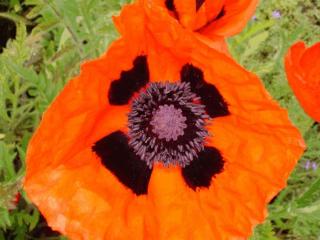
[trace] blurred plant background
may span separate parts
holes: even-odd
[[[39,212],[28,200],[21,187],[25,169],[25,154],[27,145],[32,133],[38,124],[42,113],[64,85],[67,80],[78,73],[80,63],[87,59],[91,59],[100,55],[117,35],[110,17],[117,14],[121,6],[131,0],[0,0],[0,239],[66,239],[49,228]],[[272,96],[279,101],[282,106],[288,109],[290,117],[303,134],[308,146],[307,150],[289,179],[287,188],[269,203],[269,216],[265,223],[257,226],[251,240],[280,239],[320,240],[320,126],[312,121],[300,108],[287,83],[283,67],[283,58],[289,46],[299,39],[305,40],[309,45],[320,40],[320,0],[262,0],[256,13],[242,33],[228,40],[230,51],[240,64],[259,75]]]

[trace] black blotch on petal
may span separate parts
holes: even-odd
[[[174,0],[165,0],[165,5],[167,9],[171,11],[175,11]]]
[[[209,116],[212,117],[217,117],[229,115],[228,105],[220,94],[218,90],[214,85],[210,84],[206,84],[204,87],[199,90],[198,95],[201,96],[203,104],[206,106],[206,110]]]
[[[206,111],[209,116],[213,118],[218,117],[229,115],[230,113],[228,109],[228,105],[216,87],[213,85],[205,82],[204,78],[203,73],[200,69],[190,64],[185,64],[180,73],[182,82],[186,82],[190,83],[191,90],[200,97],[202,102],[205,106]]]
[[[108,95],[109,103],[113,105],[124,105],[128,103],[133,94],[146,85],[149,81],[149,71],[147,63],[147,56],[139,56],[134,60],[133,64],[133,68],[127,71],[121,72],[120,79],[114,80],[111,84],[110,89]]]
[[[202,6],[205,1],[206,0],[196,0],[196,11],[198,11],[198,9]]]
[[[120,131],[116,131],[109,135],[96,142],[92,149],[100,158],[103,165],[109,170],[117,177],[120,182],[132,190],[136,195],[147,194],[148,185],[150,178],[152,170],[147,166],[145,162],[140,159],[133,151],[133,149],[129,147],[128,143],[128,139],[125,134]]]
[[[199,153],[198,158],[193,160],[190,164],[182,169],[182,175],[187,185],[194,190],[198,187],[210,187],[212,177],[222,172],[224,165],[224,161],[220,153],[216,148],[210,147],[206,147],[203,151]]]
[[[223,7],[217,16],[210,20],[203,26],[195,30],[195,31],[199,32],[207,27],[214,22],[222,18],[226,13],[224,5]]]
[[[217,16],[214,18],[212,22],[215,21],[219,20],[220,19],[226,14],[225,7],[223,7]]]

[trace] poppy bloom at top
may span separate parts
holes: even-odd
[[[289,50],[285,58],[285,65],[288,81],[296,97],[306,113],[312,118],[316,121],[320,122],[320,57],[320,43],[317,43],[312,46],[308,48],[304,42],[296,42]]]
[[[121,37],[111,45],[107,52],[100,58],[83,64],[80,75],[69,81],[63,90],[43,115],[42,120],[29,145],[27,153],[27,171],[24,186],[28,196],[38,207],[51,227],[73,239],[244,239],[250,236],[254,226],[265,219],[267,203],[286,185],[286,180],[304,150],[304,144],[299,132],[288,119],[287,112],[271,99],[258,78],[245,70],[227,56],[211,48],[196,37],[193,32],[185,30],[176,20],[159,10],[159,6],[151,4],[143,5],[136,3],[125,7],[115,21]]]
[[[183,27],[196,33],[198,37],[215,48],[222,51],[227,52],[227,46],[224,40],[227,37],[229,37],[241,32],[241,31],[253,15],[259,1],[257,0],[152,0],[152,1],[166,10],[170,16],[176,19]],[[141,2],[146,0],[137,0]]]

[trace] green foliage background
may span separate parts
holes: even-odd
[[[111,15],[116,15],[122,5],[131,0],[24,0],[0,0],[0,22],[4,19],[9,19],[16,25],[17,31],[15,40],[9,40],[6,47],[0,55],[0,239],[65,239],[49,229],[38,211],[27,199],[21,186],[25,170],[25,153],[30,136],[38,124],[42,113],[64,85],[67,80],[78,73],[80,63],[87,59],[95,58],[105,51],[108,44],[117,36],[111,20]],[[313,240],[320,239],[320,168],[316,166],[320,165],[320,126],[312,121],[301,109],[287,83],[283,67],[283,57],[290,45],[300,39],[304,40],[310,45],[320,40],[320,0],[263,0],[256,13],[256,19],[250,21],[242,33],[228,40],[230,51],[240,64],[259,75],[272,96],[279,101],[281,105],[287,109],[292,120],[301,131],[307,143],[308,148],[288,181],[288,185],[269,205],[269,216],[264,223],[256,227],[252,240],[277,239],[290,239]],[[276,10],[281,11],[281,17],[277,19],[272,17],[272,12]],[[13,203],[17,193],[21,194],[20,201]],[[0,28],[0,39],[3,32]]]

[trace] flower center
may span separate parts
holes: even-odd
[[[187,126],[185,122],[186,120],[182,113],[182,111],[183,110],[175,108],[173,104],[169,105],[165,105],[159,106],[158,110],[153,114],[153,118],[151,122],[151,124],[153,127],[153,132],[157,135],[159,139],[165,139],[167,142],[171,140],[177,140],[178,137],[183,135],[184,134],[184,130]]]
[[[137,98],[133,100],[131,107],[131,111],[128,116],[129,138],[129,144],[137,155],[151,168],[155,162],[160,162],[166,166],[171,165],[177,165],[183,167],[187,165],[198,156],[198,154],[204,147],[204,139],[208,136],[208,132],[205,127],[206,121],[209,117],[205,111],[205,106],[200,103],[200,98],[191,92],[189,83],[151,83],[145,91],[141,92]]]

